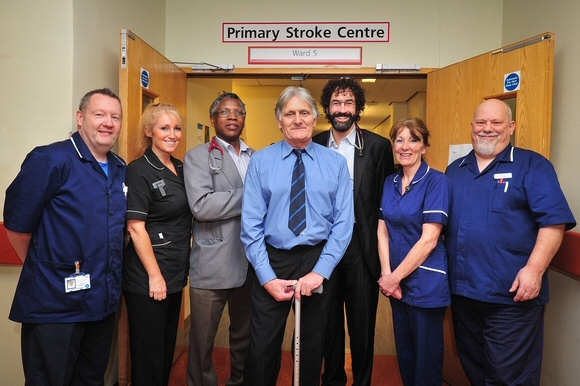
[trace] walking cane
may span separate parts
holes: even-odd
[[[300,378],[299,380],[300,372],[300,342],[301,320],[301,302],[295,298],[294,301],[295,325],[294,338],[294,379],[293,386],[300,386]],[[314,290],[311,292],[320,294],[323,292],[323,285]]]

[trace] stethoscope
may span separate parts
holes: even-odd
[[[362,156],[364,147],[364,139],[362,131],[358,125],[359,124],[355,124],[355,142],[353,145],[358,151],[359,152],[359,156]],[[328,142],[330,147],[330,145],[331,139],[329,134]]]
[[[355,133],[356,131],[354,147],[359,151],[359,156],[362,156],[364,147],[364,139],[362,131],[358,125],[359,124],[355,124]]]
[[[208,150],[208,163],[209,167],[213,172],[218,173],[222,170],[223,165],[223,161],[224,151],[219,142],[216,138],[216,136],[214,136],[211,141]],[[216,149],[220,153],[219,156],[215,154]]]

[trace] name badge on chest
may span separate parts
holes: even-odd
[[[80,265],[79,261],[75,261],[75,272],[68,277],[64,278],[65,289],[65,293],[74,292],[82,290],[90,289],[91,287],[90,278],[90,274],[86,274],[80,271]]]

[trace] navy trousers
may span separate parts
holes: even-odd
[[[429,308],[416,307],[391,297],[390,302],[392,310],[394,331],[398,362],[401,375],[404,385],[409,386],[419,385],[424,386],[432,385],[437,386],[442,385],[442,377],[444,350],[444,333],[443,324],[445,312],[447,307]]]
[[[21,342],[22,356],[26,385],[42,386],[47,385],[100,386],[104,384],[104,375],[108,364],[116,318],[114,313],[100,321],[73,323],[43,324],[22,324]]]
[[[483,302],[460,296],[452,295],[452,312],[455,334],[459,356],[463,367],[470,381],[474,386],[483,385],[522,385],[531,386],[540,385],[540,381],[543,347],[544,306],[507,305]]]

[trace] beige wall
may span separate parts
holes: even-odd
[[[0,201],[4,201],[5,189],[16,174],[25,155],[35,146],[66,138],[73,127],[71,118],[72,84],[71,71],[73,67],[72,10],[70,0],[56,0],[50,3],[41,2],[32,7],[27,1],[19,2],[0,0],[0,83],[2,91],[0,95],[0,176]]]
[[[332,1],[297,0],[288,5],[267,0],[249,0],[251,4],[230,0],[218,2],[203,0],[108,0],[96,2],[59,0],[49,2],[0,0],[0,168],[0,201],[4,201],[4,191],[17,172],[20,164],[32,147],[66,138],[74,128],[73,111],[83,93],[91,88],[109,86],[118,92],[118,33],[121,28],[129,28],[173,61],[233,63],[238,67],[246,67],[246,44],[221,44],[220,25],[224,21],[337,21],[350,19],[349,11]],[[567,0],[553,0],[548,8],[542,0],[475,1],[453,0],[411,0],[403,2],[394,0],[368,0],[356,7],[356,21],[391,21],[391,42],[387,44],[364,44],[364,66],[374,67],[375,63],[418,63],[425,67],[441,67],[548,30],[557,34],[552,157],[564,189],[576,214],[580,213],[580,190],[576,188],[580,165],[580,154],[576,148],[576,108],[580,80],[577,76],[577,64],[580,60],[576,42],[580,29],[574,18],[580,11],[580,4]],[[546,344],[543,379],[544,385],[575,385],[580,376],[578,342],[580,338],[580,288],[577,281],[551,271],[552,301],[548,307],[546,321]],[[20,268],[0,266],[0,334],[3,343],[0,353],[0,377],[6,385],[23,384],[19,352],[20,326],[6,320]],[[188,126],[207,121],[208,101],[199,112],[190,113]],[[249,117],[247,127],[270,127],[276,132],[276,126]],[[269,106],[262,114],[274,116]]]
[[[71,118],[72,82],[71,71],[73,64],[72,41],[72,19],[71,0],[57,0],[49,2],[38,2],[32,7],[29,1],[19,2],[0,0],[0,90],[0,171],[0,199],[2,203],[0,213],[3,213],[3,205],[6,188],[17,172],[27,152],[35,146],[66,138],[71,130]],[[2,383],[8,385],[24,385],[20,355],[20,325],[7,320],[14,291],[20,272],[20,267],[0,266],[0,337],[2,348],[0,352],[0,377]]]
[[[107,87],[118,93],[119,87],[119,73],[120,29],[125,28],[130,30],[146,41],[161,53],[165,52],[165,2],[158,0],[105,0],[103,1],[68,1],[72,3],[73,21],[73,46],[74,64],[72,68],[73,90],[73,111],[77,109],[80,98],[88,91],[96,88]]]
[[[418,63],[425,67],[441,67],[499,47],[501,39],[502,0],[475,1],[453,0],[409,0],[405,1],[391,0],[366,0],[358,4],[323,0],[318,1],[304,0],[295,0],[289,3],[269,0],[250,0],[241,5],[237,0],[223,0],[218,2],[206,0],[166,0],[168,20],[166,54],[175,61],[222,63],[233,63],[238,67],[247,67],[247,43],[221,44],[221,22],[350,21],[391,21],[391,41],[387,43],[373,43],[363,44],[363,66],[374,67],[378,63]]]

